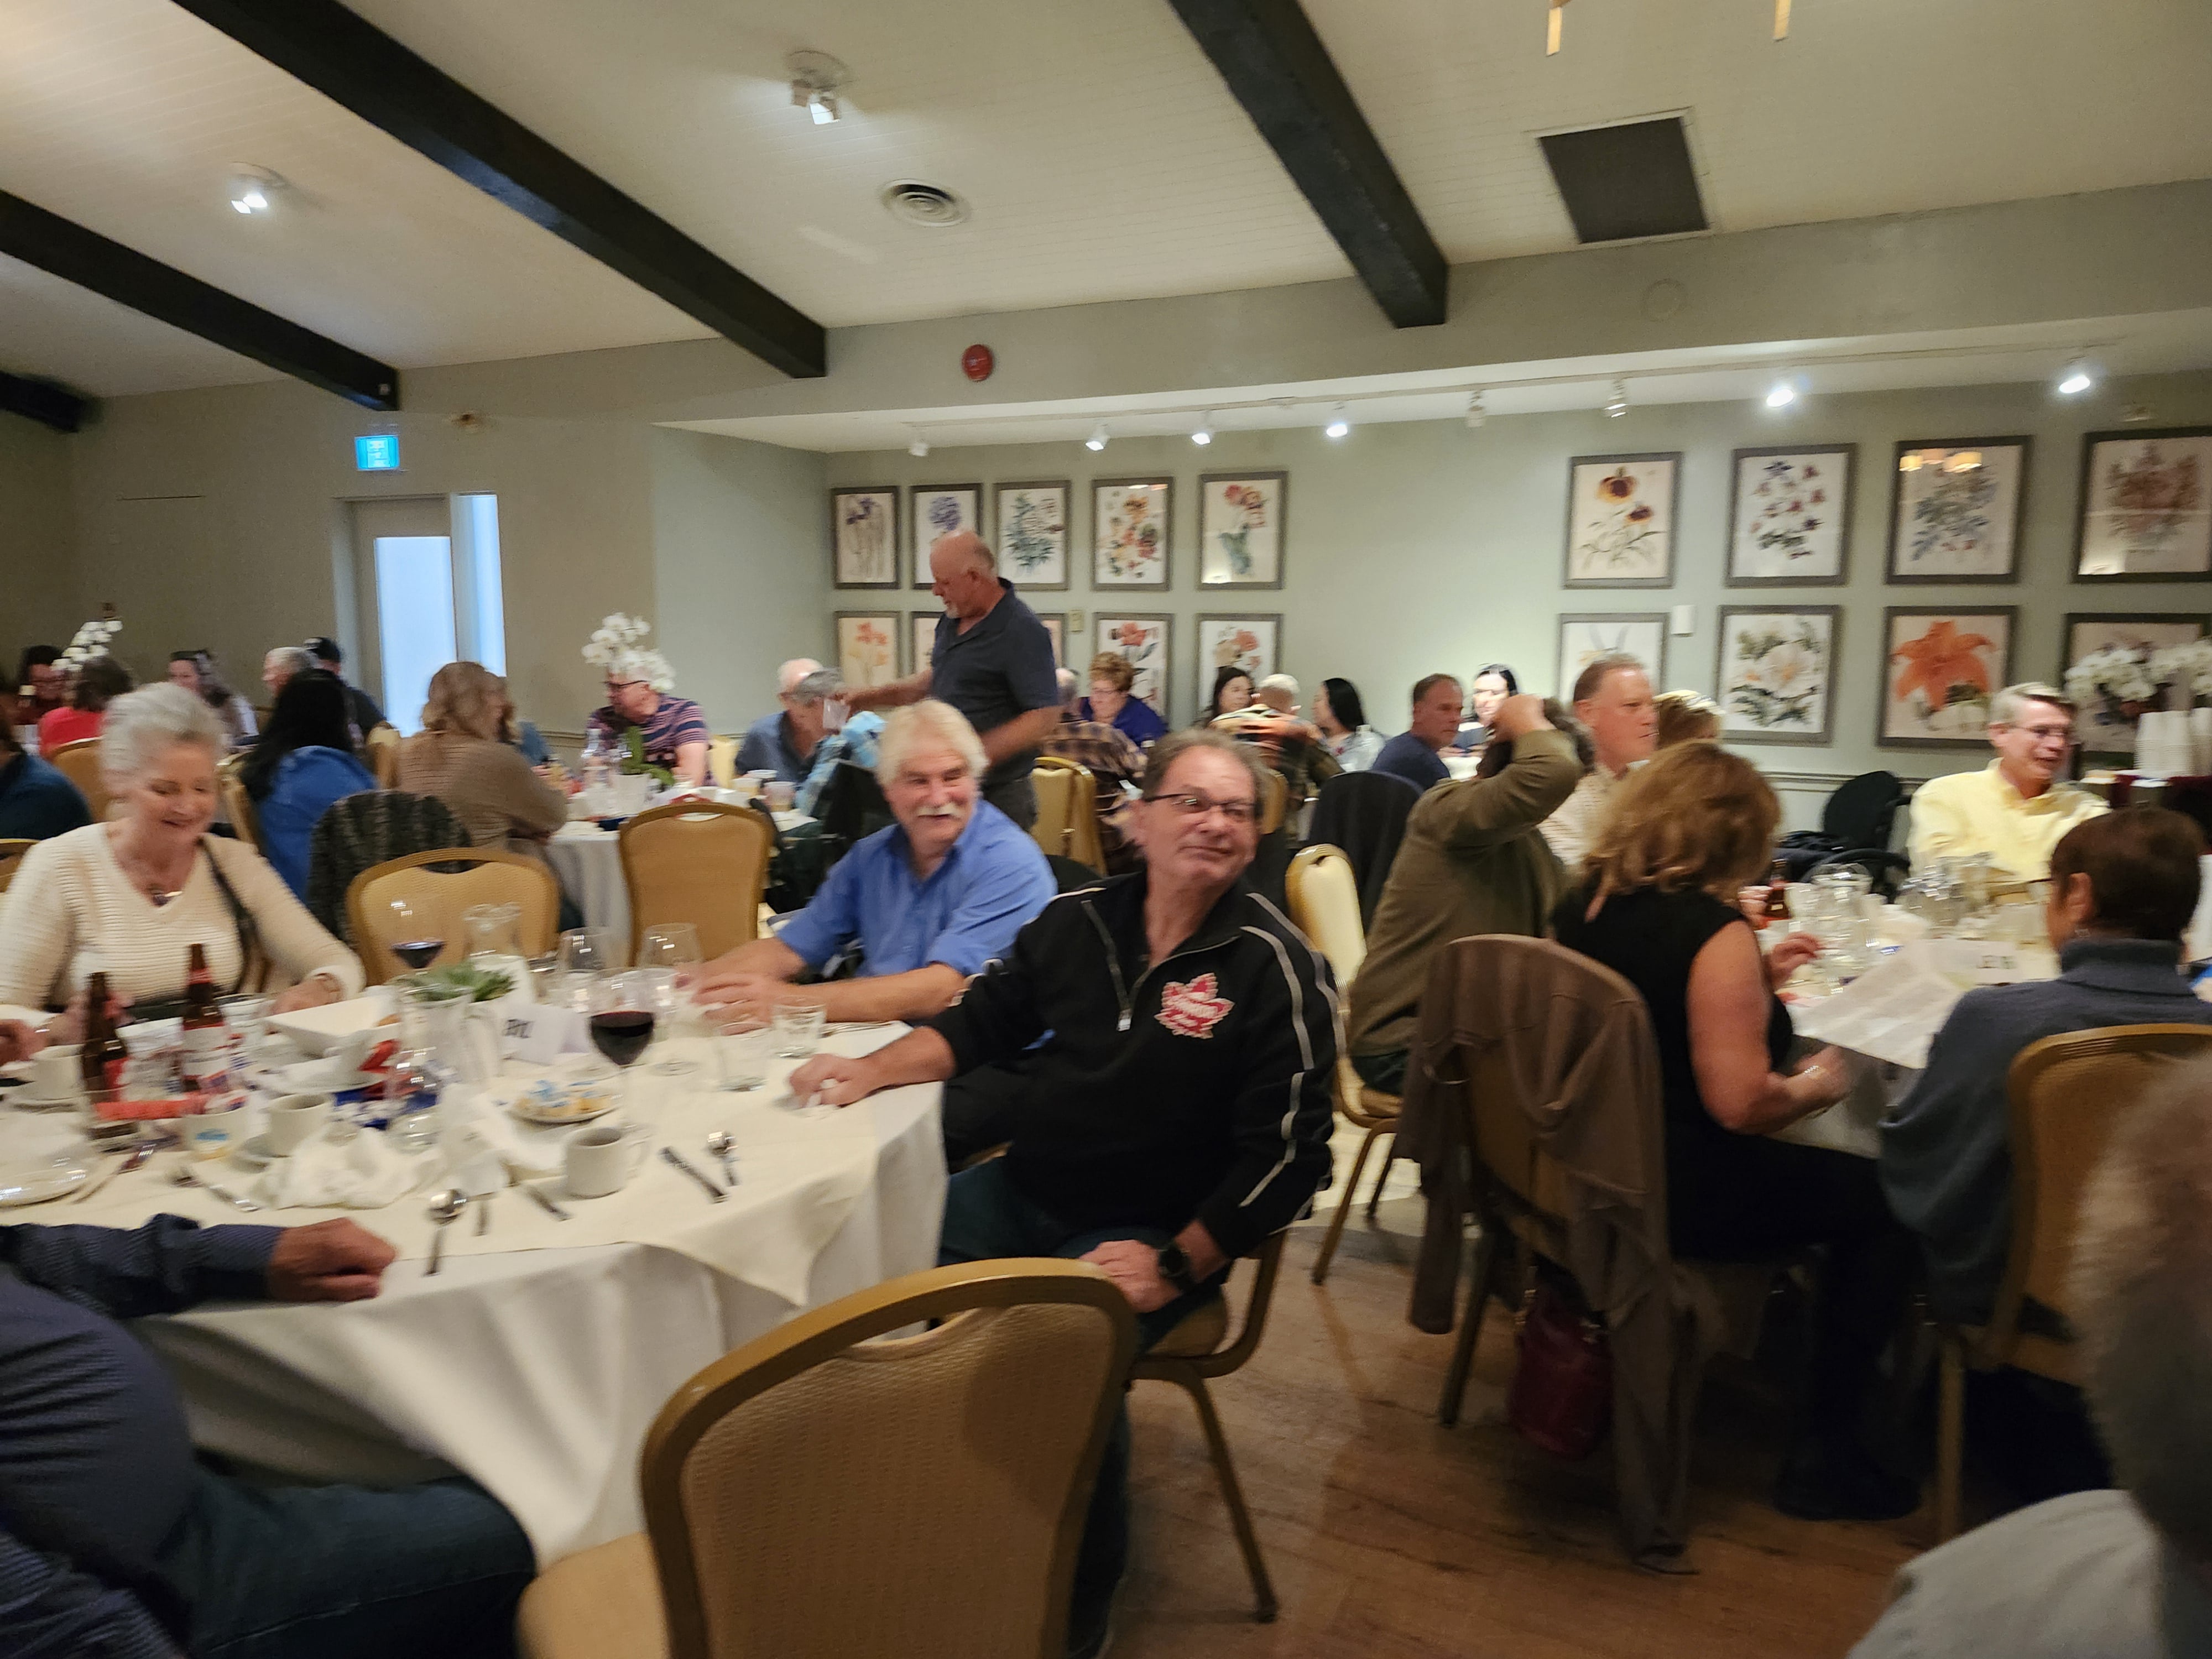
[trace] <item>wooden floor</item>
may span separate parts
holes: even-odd
[[[1191,1404],[1176,1389],[1147,1382],[1133,1391],[1133,1561],[1115,1613],[1114,1659],[1235,1659],[1235,1656],[1458,1656],[1462,1659],[1656,1659],[1769,1655],[1816,1659],[1844,1654],[1881,1610],[1891,1571],[1928,1542],[1929,1512],[1889,1525],[1798,1522],[1765,1501],[1784,1432],[1780,1401],[1744,1374],[1713,1379],[1705,1392],[1691,1501],[1692,1577],[1662,1578],[1628,1566],[1614,1540],[1608,1442],[1583,1465],[1562,1465],[1527,1447],[1498,1421],[1511,1361],[1510,1322],[1494,1307],[1479,1348],[1467,1408],[1455,1430],[1439,1426],[1434,1411],[1452,1339],[1417,1332],[1404,1317],[1420,1202],[1407,1194],[1386,1200],[1378,1227],[1355,1217],[1326,1286],[1309,1282],[1322,1228],[1304,1223],[1292,1234],[1263,1347],[1244,1370],[1212,1385],[1282,1606],[1274,1625],[1253,1622],[1249,1591]]]

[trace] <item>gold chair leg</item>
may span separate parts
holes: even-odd
[[[1942,1345],[1936,1469],[1936,1541],[1940,1544],[1957,1536],[1960,1528],[1960,1492],[1963,1451],[1965,1370],[1963,1350],[1958,1337],[1946,1334]]]
[[[1174,1378],[1190,1395],[1195,1404],[1233,1528],[1251,1580],[1255,1602],[1255,1620],[1264,1624],[1273,1622],[1278,1613],[1278,1603],[1231,1461],[1229,1449],[1203,1377]]]
[[[1346,1183],[1343,1197],[1327,1231],[1324,1242],[1310,1276],[1315,1285],[1323,1284],[1349,1214],[1356,1200],[1356,1189],[1376,1139],[1388,1126],[1378,1123],[1370,1127],[1361,1143],[1349,1180]]]
[[[1471,1285],[1438,1407],[1440,1424],[1452,1427],[1458,1419],[1474,1352],[1486,1305],[1490,1281],[1496,1272],[1499,1258],[1499,1241],[1496,1229],[1484,1224],[1478,1237],[1471,1275]]]
[[[1372,1222],[1376,1218],[1381,1199],[1397,1155],[1395,1142],[1395,1125],[1387,1126],[1379,1125],[1370,1132],[1370,1135],[1389,1134],[1393,1137],[1392,1146],[1386,1155],[1365,1208],[1365,1218]]]

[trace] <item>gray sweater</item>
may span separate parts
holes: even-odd
[[[2179,945],[2153,940],[2081,938],[2064,946],[2057,980],[1971,991],[1960,1000],[1933,1042],[1926,1068],[1881,1124],[1881,1177],[1891,1209],[1921,1239],[1928,1258],[1930,1304],[1939,1319],[1972,1324],[1985,1322],[2002,1277],[2010,1242],[2012,1181],[2007,1081],[2011,1062],[2024,1048],[2045,1036],[2102,1027],[2142,1024],[2212,1024],[2212,1006],[2197,999],[2180,973]]]

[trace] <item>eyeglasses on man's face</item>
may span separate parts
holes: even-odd
[[[2020,723],[2005,723],[2001,729],[2015,730],[2024,732],[2039,744],[2052,740],[2071,742],[2073,735],[2071,725],[2059,724],[2045,724],[2029,725]]]
[[[1181,817],[1198,818],[1211,811],[1218,811],[1231,823],[1242,827],[1256,823],[1257,805],[1252,799],[1218,800],[1202,793],[1192,792],[1154,795],[1147,799],[1166,805]]]

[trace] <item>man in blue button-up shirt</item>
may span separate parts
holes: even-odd
[[[968,979],[1004,954],[1019,929],[1056,894],[1055,882],[1035,841],[978,795],[985,755],[972,727],[957,709],[926,700],[893,712],[878,738],[876,772],[896,823],[858,843],[835,867],[815,898],[774,938],[751,941],[708,965],[697,987],[697,1000],[711,1006],[764,1006],[803,971],[817,972],[855,948],[862,957],[858,976],[818,987],[830,1020],[915,1020],[939,1012],[957,998]]]

